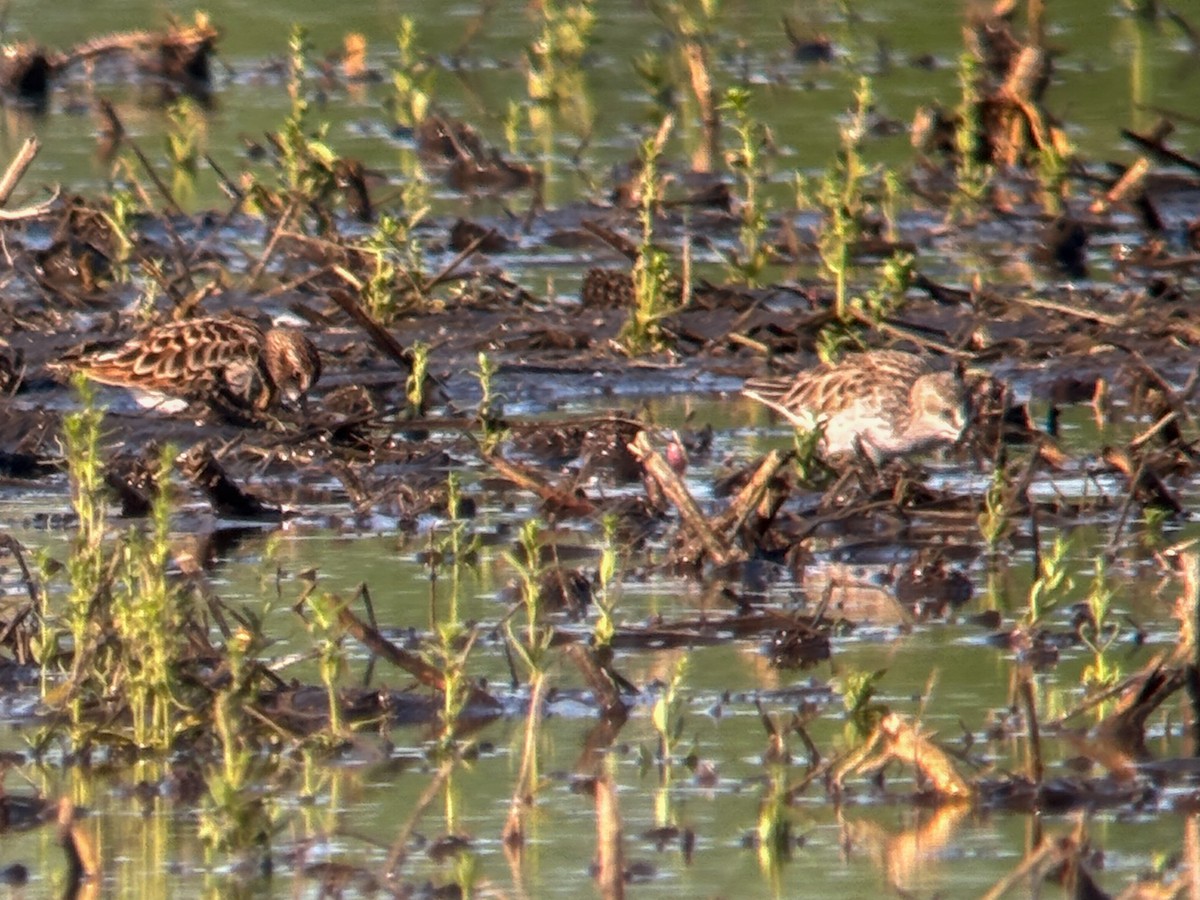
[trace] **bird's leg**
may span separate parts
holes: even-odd
[[[872,478],[877,478],[879,472],[878,461],[882,459],[882,454],[877,446],[863,434],[855,435],[855,449],[856,455],[864,464]]]

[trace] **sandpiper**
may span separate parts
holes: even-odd
[[[164,398],[213,401],[262,411],[282,400],[305,407],[307,394],[321,374],[321,360],[315,346],[297,328],[273,327],[265,332],[249,319],[231,316],[192,319],[153,327],[114,349],[87,354],[66,364],[100,383],[127,388],[141,394],[139,402],[148,401],[159,408],[176,409],[183,404],[164,402]]]
[[[906,352],[877,350],[848,355],[835,364],[823,364],[793,377],[750,379],[743,387],[744,394],[773,408],[800,429],[823,428],[822,450],[828,454],[863,451],[876,463],[958,442],[969,419],[968,392],[959,373],[933,371],[922,358]]]

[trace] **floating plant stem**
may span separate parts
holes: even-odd
[[[522,124],[526,119],[526,111],[523,105],[509,99],[503,121],[503,129],[508,152],[515,155],[519,152],[522,140]]]
[[[431,648],[432,661],[441,672],[444,680],[442,718],[442,750],[451,749],[459,719],[470,695],[471,684],[467,670],[467,663],[478,632],[465,626],[460,617],[462,583],[461,572],[468,558],[473,557],[478,545],[478,537],[468,539],[466,522],[459,517],[458,511],[462,502],[460,479],[456,473],[450,473],[447,482],[447,512],[452,522],[449,532],[437,540],[436,547],[431,546],[429,553],[431,604],[431,628],[436,639]],[[437,613],[436,592],[439,584],[438,571],[448,564],[450,568],[450,601],[444,616]]]
[[[902,307],[914,275],[913,258],[909,253],[897,252],[881,263],[876,270],[876,283],[864,294],[850,297],[845,308],[845,318],[836,317],[822,328],[817,337],[817,353],[824,362],[836,362],[847,348],[864,349],[868,346],[864,338],[864,333],[875,327]]]
[[[788,800],[788,793],[785,773],[777,771],[771,773],[765,783],[765,796],[761,799],[756,831],[758,859],[764,871],[777,872],[785,860],[790,857],[791,841],[791,821]]]
[[[313,127],[309,119],[306,70],[311,47],[306,29],[298,25],[293,27],[289,37],[288,77],[287,88],[290,109],[280,131],[273,141],[279,152],[285,190],[291,195],[290,200],[300,199],[315,207],[319,207],[318,201],[332,194],[337,188],[337,156],[326,142],[329,126],[325,121]]]
[[[272,836],[276,829],[277,802],[273,791],[265,789],[266,779],[278,759],[269,760],[256,752],[255,732],[246,713],[249,697],[253,689],[256,664],[249,657],[250,650],[258,644],[256,636],[242,629],[231,636],[224,649],[230,680],[216,692],[213,700],[211,725],[219,754],[217,761],[206,763],[204,777],[206,796],[198,821],[198,833],[211,851],[230,850],[257,853],[269,857]]]
[[[861,741],[871,734],[880,720],[888,711],[888,707],[875,701],[876,690],[885,673],[884,669],[871,672],[856,671],[847,673],[843,678],[843,705],[847,712],[854,739]]]
[[[821,332],[818,349],[823,360],[832,361],[846,342],[859,342],[847,326],[865,315],[876,320],[901,303],[911,272],[911,260],[898,255],[882,268],[879,284],[866,298],[851,297],[850,290],[851,254],[862,233],[871,205],[867,189],[881,179],[883,184],[883,216],[886,221],[893,220],[897,182],[882,167],[869,165],[862,156],[862,145],[868,129],[868,120],[874,101],[870,80],[863,76],[855,92],[855,105],[847,121],[840,126],[840,147],[834,162],[825,172],[818,183],[814,200],[822,218],[817,244],[822,267],[834,288],[834,320]],[[797,180],[798,199],[803,196],[803,181]]]
[[[308,102],[306,98],[306,84],[305,73],[308,55],[311,50],[306,29],[294,24],[289,36],[288,51],[288,70],[287,91],[290,103],[290,111],[283,128],[281,146],[286,183],[292,190],[299,190],[304,152],[306,145],[305,130],[307,126]]]
[[[475,629],[466,629],[461,622],[449,619],[439,622],[435,628],[436,641],[434,647],[437,658],[436,663],[442,674],[443,682],[441,720],[442,728],[440,749],[443,753],[453,749],[460,718],[470,697],[471,681],[466,667],[478,633]]]
[[[1172,510],[1164,506],[1146,505],[1142,511],[1141,528],[1138,537],[1140,542],[1144,548],[1152,552],[1160,549],[1165,546],[1167,542],[1164,536],[1164,529],[1172,517]]]
[[[902,307],[907,292],[912,284],[914,273],[914,259],[911,254],[903,252],[895,252],[880,264],[877,270],[876,282],[861,299],[855,298],[855,306],[860,308],[862,315],[872,326],[876,326]]]
[[[544,658],[554,631],[541,623],[541,581],[544,570],[540,561],[541,555],[539,539],[542,524],[536,519],[528,519],[521,527],[518,538],[519,553],[505,552],[504,557],[516,572],[520,583],[520,595],[525,614],[524,640],[520,639],[513,629],[511,617],[506,620],[506,627],[510,641],[532,676],[544,669]]]
[[[1043,207],[1048,215],[1054,216],[1062,213],[1069,186],[1067,177],[1069,173],[1068,148],[1057,146],[1054,137],[1062,133],[1057,131],[1038,149],[1036,160]],[[1065,137],[1060,141],[1065,144]]]
[[[131,278],[130,261],[135,242],[131,228],[138,209],[137,199],[131,190],[115,188],[109,192],[110,209],[102,214],[112,233],[111,269],[113,278],[117,283],[128,283]]]
[[[815,484],[819,473],[824,470],[820,451],[821,443],[824,437],[825,427],[824,422],[817,422],[813,429],[796,428],[793,433],[794,466],[801,483],[808,485]]]
[[[398,219],[385,214],[380,216],[373,234],[364,242],[363,247],[371,261],[371,269],[367,278],[363,283],[362,294],[363,306],[374,319],[382,324],[391,323],[397,309],[396,284],[397,268],[390,256],[402,226]]]

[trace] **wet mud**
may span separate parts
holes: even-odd
[[[723,698],[723,704],[757,704],[772,766],[790,738],[809,759],[781,793],[825,792],[837,804],[847,782],[876,779],[890,762],[917,774],[903,801],[951,811],[961,802],[992,811],[1137,810],[1150,790],[1188,783],[1146,747],[1146,723],[1170,698],[1186,707],[1194,743],[1199,659],[1194,630],[1107,689],[1110,708],[1085,734],[1070,730],[1078,709],[1040,725],[1074,746],[1088,774],[1043,780],[1034,678],[1118,628],[1081,606],[1066,623],[976,607],[982,570],[1000,554],[1029,554],[1034,573],[1045,573],[1045,536],[1079,525],[1102,528],[1113,554],[1136,541],[1146,520],[1184,522],[1193,515],[1198,458],[1191,412],[1200,364],[1200,156],[1171,142],[1169,128],[1125,137],[1143,158],[1130,168],[1071,157],[1053,185],[1035,167],[1063,131],[1044,106],[1050,57],[1000,15],[967,29],[981,74],[973,145],[962,148],[953,111],[929,109],[914,127],[913,165],[904,178],[912,207],[888,219],[866,200],[847,251],[853,293],[867,296],[884,261],[912,253],[912,270],[894,303],[844,307],[821,267],[829,220],[809,211],[770,212],[762,236],[771,260],[759,287],[722,277],[718,261],[745,228],[736,178],[665,157],[657,200],[644,204],[635,166],[613,174],[602,203],[580,200],[547,209],[535,167],[492,148],[469,123],[431,113],[413,134],[427,165],[454,191],[504,196],[509,216],[424,217],[411,228],[427,267],[405,268],[368,239],[386,214],[361,163],[279,144],[260,147],[269,170],[302,159],[302,190],[245,186],[217,172],[232,197],[227,207],[187,215],[148,165],[140,171],[141,209],[118,223],[110,197],[63,193],[4,222],[5,281],[0,311],[0,474],[5,490],[71,497],[63,419],[81,406],[68,363],[175,320],[227,315],[300,329],[320,352],[321,375],[304,403],[239,404],[216,392],[189,391],[184,412],[139,408],[122,388],[100,387],[104,480],[113,516],[127,524],[152,520],[165,447],[173,447],[173,530],[193,533],[171,571],[199,600],[180,667],[196,709],[222,695],[232,675],[227,644],[257,629],[210,585],[239,539],[287,521],[315,529],[428,531],[430,520],[471,525],[480,507],[514,510],[542,524],[531,545],[489,532],[533,573],[498,619],[465,627],[453,647],[504,643],[503,622],[535,599],[542,618],[530,626],[582,686],[549,689],[549,704],[577,703],[598,723],[586,742],[597,757],[652,700],[622,672],[636,655],[745,642],[776,672],[818,671],[837,657],[838,640],[866,624],[904,630],[957,618],[1014,659],[1013,715],[991,739],[1022,733],[1032,750],[1024,773],[980,772],[925,733],[917,720],[861,697],[862,744],[841,754],[822,753],[806,730],[832,688]],[[737,408],[744,380],[814,367],[834,337],[843,352],[899,348],[961,373],[971,388],[971,419],[961,442],[936,456],[877,463],[858,453],[824,458],[798,445],[716,458],[733,426],[696,417],[667,428],[644,413],[644,399],[681,394]],[[463,677],[434,650],[435,634],[403,635],[375,619],[367,586],[331,617],[348,636],[417,687],[327,689],[278,677],[264,662],[241,687],[258,720],[298,741],[332,730],[334,723],[439,726],[463,742],[492,718],[531,716],[546,695]],[[12,94],[36,104],[84,59],[136,54],[138,75],[204,94],[214,33],[201,21],[191,31],[99,41],[60,53],[25,47],[0,75]],[[619,545],[626,571],[686,578],[706,595],[696,614],[617,624],[602,642],[586,632],[602,593],[601,546]],[[40,583],[16,540],[6,540],[12,584],[25,595],[0,630],[5,667],[16,683],[34,684]],[[631,353],[627,335],[650,250],[643,242],[647,208],[667,264],[668,311],[654,320],[655,350]],[[1199,558],[1184,545],[1148,555],[1179,587],[1178,618],[1193,623],[1200,596]],[[1027,870],[1087,879],[1085,842],[1077,836],[1050,843],[1026,860]],[[993,169],[984,194],[956,213],[964,152]],[[1081,451],[1062,439],[1060,418],[1086,416],[1115,442]],[[957,262],[973,255],[1006,260],[1010,279],[986,283]],[[551,270],[571,293],[538,293],[524,269]],[[796,54],[821,60],[828,44],[800,33],[787,26]],[[600,767],[587,771],[598,816],[613,816]],[[120,700],[92,696],[94,721],[123,719]],[[34,525],[71,532],[81,524],[75,514],[46,515]],[[780,583],[805,596],[796,606],[765,601]],[[110,109],[108,138],[136,149]],[[90,849],[80,836],[64,842],[84,869]],[[769,703],[796,709],[788,725],[762,710]],[[69,809],[40,810],[72,835]],[[512,814],[504,839],[521,845],[520,813]],[[211,751],[213,735],[200,729],[186,738]],[[1074,493],[1057,488],[1067,476],[1090,486]],[[366,875],[312,870],[314,880]],[[451,723],[446,698],[461,690]],[[430,549],[430,568],[449,561]]]

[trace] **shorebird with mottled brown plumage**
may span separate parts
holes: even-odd
[[[321,360],[316,347],[297,328],[273,327],[264,332],[254,321],[235,315],[191,319],[153,327],[116,348],[90,353],[64,362],[66,368],[82,372],[96,382],[129,389],[141,395],[138,400],[163,409],[179,408],[165,398],[187,401],[202,400],[262,411],[282,402],[297,403],[305,409],[308,392],[321,375]]]
[[[821,449],[827,454],[862,451],[876,463],[957,443],[969,421],[968,392],[960,373],[934,371],[923,358],[901,351],[877,350],[847,355],[836,364],[824,364],[791,377],[749,379],[742,393],[776,410],[800,430],[823,429]]]

